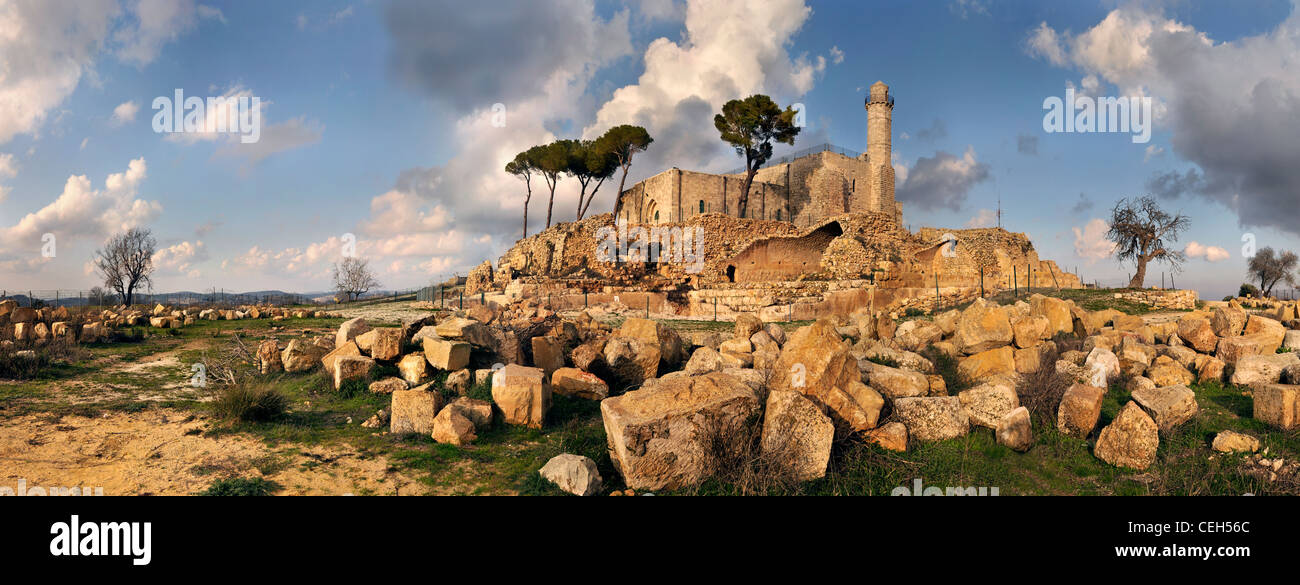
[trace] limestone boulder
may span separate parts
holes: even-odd
[[[1009,346],[1004,346],[994,349],[986,350],[969,356],[961,360],[958,364],[958,372],[968,380],[979,380],[995,376],[1016,373],[1015,351]]]
[[[397,377],[388,377],[370,383],[369,387],[370,393],[381,394],[391,394],[396,391],[408,389],[409,387],[405,380]]]
[[[1090,352],[1085,360],[1084,369],[1089,384],[1101,388],[1108,388],[1110,383],[1118,379],[1121,373],[1119,358],[1111,351],[1105,348],[1097,347]]]
[[[1086,384],[1073,384],[1063,395],[1057,414],[1057,428],[1064,434],[1078,438],[1086,438],[1095,427],[1099,419],[1105,394],[1104,389]]]
[[[770,392],[767,400],[760,445],[763,453],[793,471],[799,480],[810,480],[824,476],[830,456],[835,433],[835,424],[817,405],[800,393],[788,390]]]
[[[603,360],[609,369],[614,379],[627,386],[638,386],[658,376],[661,359],[661,352],[658,345],[644,342],[639,338],[612,336],[606,342],[603,349]]]
[[[943,337],[943,330],[937,325],[929,321],[912,320],[899,325],[895,331],[894,339],[899,346],[908,351],[918,351],[927,347]]]
[[[401,377],[412,386],[421,384],[424,380],[429,375],[427,359],[423,353],[412,353],[403,357],[397,364]]]
[[[1248,318],[1248,312],[1234,300],[1223,306],[1216,307],[1210,319],[1212,328],[1215,334],[1220,337],[1229,337],[1241,335]]]
[[[576,368],[564,368],[556,369],[552,374],[551,381],[552,390],[555,394],[592,400],[603,400],[609,396],[608,384],[595,375]]]
[[[1168,356],[1159,356],[1146,371],[1146,376],[1158,387],[1163,387],[1185,385],[1193,383],[1196,377],[1193,373],[1179,363]]]
[[[737,317],[735,322],[734,333],[735,338],[747,339],[764,328],[763,322],[755,315],[751,313],[740,313]]]
[[[573,495],[582,496],[590,496],[598,494],[603,486],[603,480],[594,461],[584,456],[565,453],[551,458],[539,471],[540,476],[554,484],[563,491]]]
[[[1289,353],[1246,356],[1239,359],[1236,364],[1230,381],[1234,384],[1246,386],[1277,383],[1281,381],[1283,373],[1288,367],[1300,365],[1300,354],[1291,352]]]
[[[1189,347],[1200,353],[1214,353],[1219,344],[1220,340],[1211,324],[1210,320],[1202,318],[1186,318],[1179,321],[1178,332],[1179,338]]]
[[[1049,338],[1058,334],[1073,332],[1073,319],[1071,311],[1072,302],[1054,297],[1048,297],[1040,294],[1036,294],[1030,297],[1030,303],[1031,309],[1029,315],[1045,317],[1048,321],[1048,325],[1046,333]]]
[[[1282,430],[1290,430],[1300,427],[1300,386],[1279,384],[1260,384],[1252,387],[1253,409],[1253,418]]]
[[[691,376],[707,374],[713,372],[720,371],[725,368],[723,357],[718,351],[708,347],[699,347],[692,354],[683,369],[686,374]]]
[[[471,351],[471,345],[467,342],[444,339],[426,338],[422,340],[424,354],[431,367],[447,371],[453,371],[465,368],[469,363]]]
[[[332,350],[321,358],[321,362],[324,368],[324,371],[332,373],[334,370],[334,364],[336,360],[342,357],[359,357],[364,355],[362,351],[354,340],[346,342]]]
[[[335,346],[338,347],[343,345],[364,333],[371,330],[370,326],[364,318],[358,317],[346,321],[340,326],[335,336]]]
[[[400,390],[393,392],[390,409],[390,431],[395,434],[415,433],[425,435],[431,435],[435,418],[444,405],[442,395],[438,392],[428,390],[428,385],[422,387],[408,390]]]
[[[435,442],[461,446],[471,443],[477,438],[475,425],[463,410],[452,405],[448,405],[440,410],[434,418],[431,431],[431,437]]]
[[[1222,382],[1226,371],[1226,365],[1224,361],[1215,357],[1199,353],[1194,365],[1198,382]]]
[[[461,414],[473,422],[476,429],[482,429],[489,428],[492,424],[494,417],[494,412],[492,403],[484,400],[475,399],[464,396],[460,396],[455,400],[451,402],[448,406],[456,408]]]
[[[1014,350],[1015,373],[1026,374],[1037,372],[1043,365],[1045,359],[1055,354],[1057,350],[1055,342],[1048,341],[1028,348]]]
[[[1242,336],[1259,336],[1264,347],[1261,353],[1267,354],[1274,353],[1282,346],[1287,329],[1280,321],[1257,314],[1253,314],[1248,317]]]
[[[491,393],[493,401],[502,414],[505,423],[539,429],[544,425],[546,415],[551,403],[551,387],[542,369],[510,364],[494,372]]]
[[[619,328],[615,335],[637,339],[646,344],[657,346],[662,364],[669,368],[676,368],[686,357],[685,347],[680,337],[673,329],[662,323],[648,319],[636,318],[629,318]]]
[[[1129,401],[1120,411],[1114,420],[1102,430],[1094,448],[1094,455],[1112,465],[1141,471],[1147,469],[1155,460],[1159,443],[1158,428],[1156,424],[1137,402]]]
[[[719,435],[743,428],[761,409],[760,401],[754,390],[736,378],[723,373],[713,373],[701,376],[686,376],[658,381],[650,386],[601,401],[601,411],[611,458],[629,488],[637,490],[653,490],[670,489],[697,484],[713,474],[716,462],[711,452]]]
[[[1025,407],[1019,406],[1003,415],[998,422],[995,430],[997,442],[1014,450],[1023,452],[1028,450],[1033,445],[1033,436],[1029,410]]]
[[[1014,388],[1009,384],[998,381],[981,384],[961,392],[957,396],[970,424],[996,430],[999,422],[1005,415],[1019,406],[1019,400]]]
[[[1214,355],[1229,365],[1234,365],[1244,357],[1268,355],[1272,354],[1276,351],[1276,347],[1271,347],[1270,343],[1271,339],[1267,334],[1254,334],[1223,338],[1219,342],[1217,349]]]
[[[402,347],[402,329],[397,327],[385,327],[383,328],[374,328],[357,336],[354,340],[359,347],[373,359],[381,361],[394,361],[400,356]]]
[[[557,338],[546,336],[539,336],[531,338],[531,346],[534,366],[543,370],[546,375],[550,376],[559,369],[564,367],[565,362],[564,351],[564,344]]]
[[[321,346],[303,339],[295,339],[290,341],[281,354],[281,359],[284,371],[291,373],[308,371],[312,369],[329,350]]]
[[[954,342],[964,354],[969,355],[1008,345],[1014,340],[1014,334],[1006,309],[981,298],[977,300],[961,313],[957,326]]]
[[[335,390],[340,390],[348,381],[369,381],[375,366],[375,360],[362,356],[343,356],[335,359],[333,367],[333,382]]]
[[[1014,342],[1017,348],[1029,348],[1037,345],[1049,337],[1048,332],[1051,322],[1045,317],[1038,314],[1018,318],[1012,321],[1012,327],[1014,335]]]
[[[831,322],[819,319],[815,324],[799,328],[789,338],[772,370],[768,385],[771,390],[790,390],[804,394],[840,424],[860,431],[868,415],[848,392],[852,382],[861,384],[862,375],[857,362],[849,353],[849,346],[838,337]]]
[[[444,388],[463,396],[468,393],[472,382],[472,372],[468,369],[460,369],[448,374],[444,383]]]
[[[1225,430],[1216,434],[1212,442],[1211,448],[1216,451],[1224,453],[1253,453],[1259,450],[1260,446],[1260,441],[1255,437],[1245,434],[1229,430]]]
[[[1150,389],[1141,389],[1132,393],[1132,398],[1151,418],[1156,424],[1160,431],[1167,433],[1194,417],[1198,411],[1198,406],[1193,391],[1183,385],[1177,385]]]
[[[911,438],[922,441],[939,441],[965,436],[969,431],[969,421],[960,399],[954,395],[945,397],[925,397],[901,398],[894,401],[894,413],[905,426]]]
[[[897,422],[890,422],[866,433],[862,436],[866,442],[875,444],[886,450],[902,452],[907,451],[908,437],[907,427],[903,423]]]
[[[882,395],[891,399],[907,397],[926,396],[929,392],[929,381],[926,375],[919,373],[877,364],[867,361],[863,361],[858,363],[862,370],[863,378],[871,388],[877,391]]]
[[[933,362],[921,355],[916,353],[891,347],[880,342],[873,341],[868,343],[860,343],[850,348],[850,354],[860,362],[869,361],[891,363],[896,367],[910,371],[931,374],[934,370]],[[955,350],[950,355],[954,357],[959,356]],[[936,348],[942,343],[936,344]]]
[[[272,338],[264,341],[258,346],[257,356],[260,373],[267,374],[282,371],[284,366],[281,356],[281,350],[278,340]]]

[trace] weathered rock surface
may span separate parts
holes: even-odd
[[[434,419],[443,406],[443,400],[440,393],[427,390],[427,386],[415,389],[395,391],[392,396],[390,418],[390,429],[393,434],[412,433],[430,435],[433,430]]]
[[[1279,384],[1260,384],[1252,387],[1253,405],[1253,417],[1267,424],[1285,430],[1289,430],[1300,427],[1300,386]]]
[[[1073,384],[1064,394],[1058,409],[1057,428],[1064,434],[1079,438],[1086,438],[1095,427],[1099,418],[1104,398],[1105,392],[1102,388],[1086,384]]]
[[[1033,445],[1033,436],[1029,412],[1026,407],[1020,406],[1006,413],[998,422],[995,430],[997,442],[1017,451],[1026,451]]]
[[[938,441],[965,436],[969,431],[969,421],[959,398],[954,396],[946,397],[927,397],[901,398],[894,401],[894,412],[906,426],[911,438],[922,441]]]
[[[543,425],[551,402],[551,388],[542,369],[509,364],[494,373],[491,393],[493,401],[501,412],[506,423],[540,429]]]
[[[1159,441],[1157,425],[1143,409],[1135,401],[1130,401],[1120,411],[1112,423],[1102,429],[1094,449],[1095,456],[1113,465],[1141,471],[1147,469],[1155,460]]]
[[[574,495],[583,496],[595,495],[601,491],[603,482],[595,462],[584,456],[565,453],[556,456],[551,459],[539,470],[539,474],[545,479],[553,483],[561,490]]]
[[[788,466],[800,480],[810,480],[824,476],[830,456],[835,433],[835,426],[832,420],[822,412],[820,408],[800,393],[788,390],[770,392],[767,400],[761,439],[761,448],[765,455],[779,460],[781,465]]]
[[[1141,389],[1132,393],[1132,399],[1145,410],[1162,432],[1168,433],[1178,426],[1190,420],[1198,411],[1198,406],[1193,391],[1184,385],[1177,385],[1150,389]]]

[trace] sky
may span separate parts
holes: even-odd
[[[996,226],[1029,234],[1040,255],[1107,287],[1125,283],[1134,266],[1113,260],[1104,222],[1117,200],[1145,195],[1190,218],[1191,227],[1169,246],[1189,256],[1173,283],[1214,299],[1236,292],[1255,248],[1300,249],[1300,22],[1290,1],[1057,2],[941,0],[915,2],[651,0],[203,2],[191,0],[0,0],[0,290],[86,289],[101,283],[90,261],[106,238],[132,227],[150,228],[158,241],[153,291],[328,290],[331,267],[349,246],[369,261],[384,289],[426,286],[498,257],[521,235],[525,185],[502,170],[518,151],[559,138],[592,138],[618,123],[642,124],[656,140],[632,165],[629,183],[673,167],[721,173],[743,163],[719,138],[710,120],[726,101],[764,92],[783,104],[800,104],[806,121],[793,150],[828,142],[858,151],[866,149],[865,90],[878,79],[892,87],[895,184],[908,228]],[[1044,101],[1067,93],[1095,98],[1150,98],[1152,123],[1147,143],[1130,132],[1046,132]],[[245,143],[236,132],[157,132],[155,103],[179,91],[188,97],[258,98],[259,140]],[[556,220],[573,220],[578,182],[561,179],[553,209]],[[545,185],[534,181],[528,233],[545,227]],[[601,189],[591,212],[610,211],[615,185]],[[1150,267],[1147,284],[1159,284],[1164,265]]]

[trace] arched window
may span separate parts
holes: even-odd
[[[778,209],[775,212],[775,220],[780,221],[781,221],[781,211],[782,210]]]
[[[660,220],[659,219],[660,215],[658,211],[655,211],[654,214],[653,218],[656,223]]]
[[[705,203],[703,200],[699,200],[698,205],[699,209],[699,213],[704,213],[705,209]]]

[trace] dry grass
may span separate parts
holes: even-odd
[[[1066,390],[1072,385],[1071,378],[1056,372],[1055,365],[1060,356],[1057,349],[1042,354],[1038,371],[1021,375],[1016,390],[1021,405],[1029,409],[1031,420],[1039,421],[1055,421],[1058,407]]]

